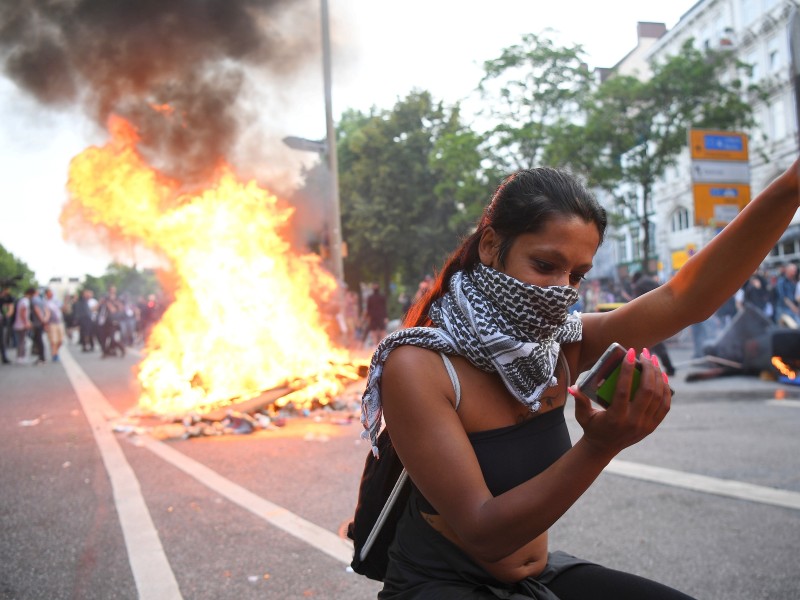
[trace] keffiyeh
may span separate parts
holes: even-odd
[[[451,277],[449,291],[432,304],[429,315],[436,327],[417,327],[398,330],[383,339],[372,356],[366,389],[362,397],[361,421],[365,429],[362,437],[370,439],[373,451],[377,455],[376,439],[380,430],[382,414],[380,394],[380,383],[383,366],[390,352],[399,346],[409,344],[448,354],[462,355],[478,368],[488,372],[497,372],[511,394],[532,411],[539,411],[539,399],[545,389],[557,383],[554,375],[560,344],[581,340],[582,326],[579,315],[568,313],[568,308],[578,300],[577,289],[567,286],[541,287],[525,283],[483,264],[479,264],[472,272],[459,271]]]

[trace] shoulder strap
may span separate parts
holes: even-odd
[[[570,369],[567,361],[563,351],[559,350],[559,354],[558,358],[564,370],[565,376],[566,381],[568,386],[572,385]]]
[[[365,560],[369,552],[385,522],[403,487],[408,477],[407,471],[404,467],[392,490],[364,544],[361,549],[359,556],[361,561]]]
[[[440,355],[453,385],[455,393],[455,410],[457,411],[459,407],[461,398],[461,392],[460,383],[454,367],[448,356],[441,352]]]

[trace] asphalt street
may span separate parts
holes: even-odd
[[[133,416],[138,392],[132,369],[138,360],[135,351],[124,358],[104,359],[71,346],[62,363],[0,367],[0,531],[0,599],[254,598],[374,599],[380,586],[347,569],[351,548],[341,533],[354,508],[357,485],[367,450],[355,412],[361,386],[352,386],[342,401],[354,409],[289,416],[281,426],[249,434],[177,439],[178,428]],[[551,547],[670,584],[697,598],[735,600],[800,598],[800,441],[800,387],[750,376],[730,376],[688,383],[690,348],[679,341],[669,347],[679,371],[671,381],[676,393],[671,414],[655,434],[622,454],[551,531]],[[567,416],[574,441],[581,434],[568,405]]]

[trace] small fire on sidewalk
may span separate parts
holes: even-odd
[[[783,383],[787,383],[796,385],[800,385],[800,381],[797,377],[797,372],[794,370],[778,356],[772,356],[771,361],[772,365],[782,374],[777,380]]]
[[[337,344],[335,330],[339,285],[314,253],[300,251],[289,238],[289,225],[294,209],[255,181],[242,181],[221,158],[213,180],[201,189],[170,178],[148,164],[137,149],[138,134],[131,124],[121,117],[112,116],[108,123],[110,139],[103,147],[90,147],[71,161],[68,186],[69,198],[60,218],[67,235],[78,237],[87,231],[109,243],[142,246],[165,263],[163,282],[173,300],[149,336],[136,372],[141,391],[138,402],[138,413],[178,419],[237,410],[245,403],[269,396],[272,411],[290,406],[299,411],[325,406],[342,394],[346,385],[365,376],[365,365]]]

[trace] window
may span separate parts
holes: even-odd
[[[787,126],[784,101],[781,97],[773,101],[769,107],[769,134],[773,141],[778,141],[787,136]]]
[[[679,207],[672,213],[671,224],[671,231],[674,232],[682,231],[689,228],[689,211],[684,207]]]
[[[777,35],[772,35],[767,41],[767,67],[771,73],[777,73],[783,66],[782,56],[779,39]]]

